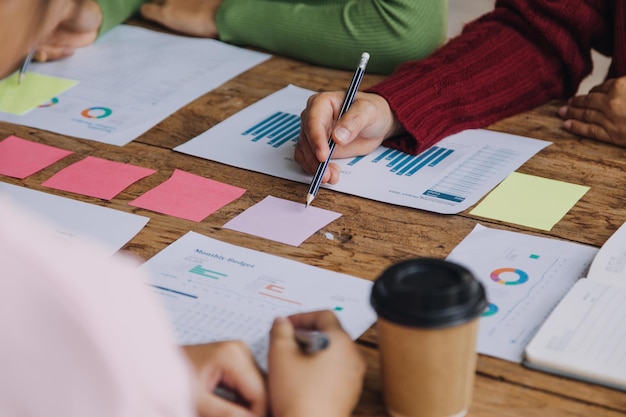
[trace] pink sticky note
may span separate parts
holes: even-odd
[[[45,168],[63,158],[74,152],[26,140],[13,135],[4,139],[0,144],[0,174],[10,176],[16,178],[23,179]]]
[[[181,218],[198,222],[222,207],[243,195],[246,190],[176,169],[168,180],[129,203],[130,205]]]
[[[225,224],[224,228],[234,230],[291,245],[298,246],[314,233],[326,225],[340,217],[342,214],[311,206],[307,207],[303,204],[268,196],[264,199]]]
[[[103,199],[110,200],[130,185],[156,172],[155,170],[89,156],[84,159],[60,171],[41,185],[48,187]]]

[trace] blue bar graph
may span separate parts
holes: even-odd
[[[277,148],[286,143],[293,142],[297,142],[300,131],[300,116],[284,112],[278,111],[241,133],[244,136],[249,135],[253,136],[252,141],[256,142],[263,139],[267,140],[267,144]]]
[[[434,146],[416,156],[407,154],[397,150],[391,149],[387,149],[371,161],[373,163],[386,162],[386,167],[390,168],[390,172],[397,175],[412,176],[424,167],[434,167],[442,162],[452,154],[455,150]],[[362,155],[351,160],[347,165],[355,165],[364,158]]]
[[[347,164],[347,165],[352,166],[354,165],[364,158],[366,156],[360,156],[356,157]]]

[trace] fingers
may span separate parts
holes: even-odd
[[[603,128],[599,125],[581,122],[577,120],[566,120],[563,124],[564,128],[574,134],[601,141],[607,142],[611,142],[611,138],[607,130]]]
[[[338,113],[337,106],[341,106],[341,102],[342,98],[340,94],[328,93],[312,95],[308,100],[306,109],[301,114],[301,127],[300,136],[294,152],[294,160],[310,175],[314,175],[318,167],[318,165],[326,160],[330,151],[328,141],[335,118]],[[334,184],[338,182],[340,173],[339,167],[335,164],[331,163],[327,168],[322,178],[322,183],[327,183]]]
[[[294,353],[298,351],[298,347],[294,335],[294,327],[290,321],[290,320],[284,317],[277,317],[274,322],[270,331],[270,338],[272,347],[279,349],[282,351],[288,351]]]
[[[310,144],[307,140],[300,137],[295,149],[294,156],[295,161],[310,175],[314,175],[319,165],[322,161],[318,161],[317,157],[310,147]],[[338,182],[340,174],[340,169],[338,165],[331,162],[327,167],[322,178],[322,183],[336,184]]]
[[[183,347],[185,352],[196,369],[201,392],[199,402],[203,404],[213,404],[217,401],[222,407],[229,406],[235,406],[245,408],[257,415],[263,416],[267,408],[265,382],[246,343],[230,341]],[[218,397],[212,393],[219,384],[233,391],[245,403],[246,407],[232,403],[223,403],[224,399]]]
[[[64,25],[67,29],[76,32],[90,32],[99,30],[103,18],[101,9],[99,5],[96,1],[90,0],[92,1],[86,1],[81,3],[81,7],[77,10],[75,15],[66,21]]]
[[[313,175],[317,169],[318,165],[326,160],[329,154],[328,140],[331,136],[336,145],[332,158],[344,158],[367,154],[377,148],[391,131],[394,124],[394,119],[385,100],[375,94],[358,93],[350,109],[335,123],[345,96],[345,92],[327,92],[313,95],[308,100],[306,109],[301,113],[301,128],[300,137],[294,153],[295,160],[308,173]],[[322,182],[333,184],[339,181],[340,170],[338,165],[331,164],[322,178]]]
[[[266,413],[260,414],[255,412],[226,399],[221,398],[215,395],[201,391],[197,397],[196,404],[197,413],[199,417],[220,417],[224,416],[233,417],[263,417]]]
[[[189,0],[184,2],[170,2],[166,1],[158,3],[146,3],[141,6],[140,11],[143,17],[168,28],[188,35],[213,38],[217,38],[218,34],[215,19],[215,14],[221,2],[201,0]]]
[[[329,152],[328,140],[331,134],[335,119],[337,118],[343,98],[343,93],[338,92],[334,93],[326,93],[316,94],[308,98],[306,109],[301,113],[301,139],[304,139],[306,146],[303,151],[312,153],[318,163],[327,160]]]
[[[76,49],[67,47],[43,46],[38,48],[33,57],[36,61],[40,62],[44,62],[57,60],[65,58],[71,56],[75,53]]]
[[[342,330],[340,323],[335,314],[329,310],[318,311],[298,314],[290,316],[289,320],[294,327],[299,328],[313,330],[319,330],[329,332],[329,331]]]
[[[567,105],[563,106],[559,109],[559,116],[565,119],[562,127],[572,133],[589,138],[602,141],[611,141],[611,137],[607,129],[612,129],[614,123],[606,116],[612,112],[607,106],[607,94],[601,91],[606,88],[607,82],[595,88],[588,94],[575,97],[569,100]]]
[[[366,368],[364,360],[354,343],[347,333],[343,331],[333,312],[327,310],[300,314],[276,320],[272,328],[268,363],[269,367],[268,380],[273,415],[349,416],[357,402],[361,391],[363,378]],[[325,331],[332,339],[328,348],[313,355],[308,355],[300,351],[294,336],[294,328],[301,328]]]
[[[572,100],[571,104],[564,106],[559,109],[559,115],[566,120],[573,119],[582,122],[593,124],[603,124],[607,123],[606,112],[602,109],[605,107],[600,103],[595,102],[594,100],[589,99],[584,101],[585,104],[581,104],[581,100]]]
[[[102,13],[99,4],[90,0],[81,3],[74,13],[58,25],[58,27],[47,37],[41,42],[34,56],[35,60],[41,62],[60,59],[70,56],[79,48],[87,46],[91,44],[96,40],[99,28],[102,22]]]

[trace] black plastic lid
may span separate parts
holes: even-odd
[[[374,284],[370,300],[379,317],[398,324],[416,327],[428,328],[454,326],[469,321],[482,314],[487,305],[484,287],[467,269],[457,264],[440,259],[426,258],[419,258],[401,262],[393,265],[384,271]]]

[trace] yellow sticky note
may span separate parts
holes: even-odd
[[[490,193],[485,198],[481,203],[472,210],[470,214],[525,226],[548,231],[564,216],[589,189],[589,187],[513,172]]]
[[[1,81],[0,82],[0,111],[17,115],[22,115],[48,101],[77,84],[77,81],[56,77],[30,72],[26,73],[21,84],[18,82],[19,76],[17,72]]]

